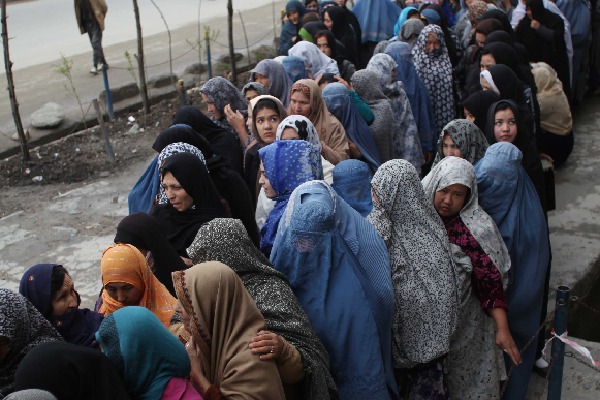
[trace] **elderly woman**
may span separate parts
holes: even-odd
[[[482,131],[473,123],[465,119],[457,119],[448,123],[440,134],[437,144],[436,154],[433,163],[432,168],[440,162],[444,157],[451,156],[463,158],[474,165],[484,156],[485,152],[489,145]]]
[[[271,259],[276,269],[288,277],[291,286],[328,351],[331,358],[331,370],[342,398],[358,398],[391,399],[399,396],[393,372],[391,354],[391,329],[394,298],[389,268],[389,260],[384,243],[370,224],[360,215],[339,198],[333,189],[324,182],[315,181],[303,184],[294,191],[278,233]]]
[[[139,306],[146,307],[156,315],[164,326],[168,327],[173,314],[176,300],[152,273],[143,254],[133,246],[125,244],[117,244],[107,248],[102,255],[101,264],[101,273],[103,288],[99,310],[105,317],[124,307],[131,306]]]
[[[61,335],[67,342],[90,347],[97,348],[97,344],[94,335],[103,319],[102,315],[87,309],[79,309],[80,299],[75,289],[73,281],[66,269],[62,265],[54,264],[37,264],[28,269],[24,274],[19,285],[19,293],[30,301]]]
[[[52,341],[62,341],[61,337],[53,327],[29,301],[19,294],[4,288],[0,288],[0,333],[0,396],[3,397],[14,391],[14,378],[17,368],[28,352],[40,343]]]
[[[309,320],[292,291],[285,277],[273,268],[270,263],[259,250],[253,247],[244,228],[238,220],[230,219],[216,219],[202,226],[194,242],[188,250],[194,262],[198,263],[214,260],[227,264],[239,276],[265,320],[265,330],[257,333],[249,343],[254,355],[265,361],[273,359],[277,365],[286,395],[286,399],[307,399],[324,400],[337,397],[337,392],[329,371],[329,358],[325,349],[319,340]]]
[[[302,183],[309,181],[323,178],[323,170],[319,148],[309,142],[297,140],[280,140],[258,151],[261,158],[261,177],[259,181],[267,196],[277,203],[267,218],[261,230],[261,250],[268,258],[272,248],[281,218],[288,203],[292,191]]]
[[[173,279],[179,301],[178,311],[190,338],[187,344],[192,366],[190,381],[205,399],[241,399],[250,398],[268,400],[279,400],[285,397],[275,362],[271,360],[263,361],[254,355],[249,345],[253,337],[265,328],[265,321],[240,279],[230,268],[219,262],[214,261],[206,263],[199,264],[187,270],[173,273]]]
[[[512,264],[508,277],[509,289],[506,294],[508,309],[507,315],[510,332],[518,348],[524,348],[532,336],[536,335],[542,308],[546,271],[550,254],[547,225],[544,214],[534,187],[521,164],[523,156],[517,147],[510,143],[503,142],[494,144],[488,148],[484,157],[475,167],[480,206],[496,223],[509,252]],[[520,365],[511,367],[512,371],[504,396],[508,399],[524,399],[526,394],[536,354],[536,346],[531,346],[522,353],[522,361]],[[511,360],[505,356],[506,367],[512,366]]]
[[[309,119],[315,127],[319,136],[322,146],[322,151],[323,157],[334,165],[341,161],[348,159],[349,146],[345,130],[340,121],[329,112],[318,85],[314,80],[306,79],[297,81],[292,87],[290,105],[288,110],[290,115],[301,115]]]
[[[458,302],[457,279],[450,244],[441,219],[424,193],[415,168],[406,160],[391,160],[381,166],[372,180],[373,209],[368,219],[386,243],[389,253],[395,297],[392,331],[392,349],[393,361],[402,397],[413,399],[447,398],[448,394],[443,370],[443,362],[450,348],[451,338],[456,328]]]
[[[457,330],[453,336],[447,360],[449,392],[456,398],[465,399],[474,398],[499,399],[499,382],[506,379],[502,351],[507,352],[514,364],[520,364],[520,354],[511,336],[507,322],[505,292],[510,264],[510,257],[503,240],[494,222],[478,205],[477,184],[473,165],[465,159],[448,156],[435,166],[423,183],[425,193],[431,200],[445,227],[453,249],[454,260],[460,276],[459,288],[461,300]]]

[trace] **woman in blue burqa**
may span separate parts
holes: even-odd
[[[368,221],[346,204],[329,185],[322,181],[313,181],[301,185],[293,192],[278,232],[271,257],[272,264],[288,278],[289,282],[330,356],[330,368],[342,399],[394,399],[399,396],[393,372],[391,354],[391,322],[394,300],[388,256],[385,244]]]
[[[523,155],[520,150],[509,142],[500,142],[489,147],[485,155],[475,166],[480,205],[492,218],[497,225],[511,257],[511,266],[506,297],[508,308],[507,318],[511,334],[519,350],[523,349],[530,339],[535,336],[538,328],[544,290],[545,276],[549,255],[549,246],[546,220],[536,190],[521,164]],[[513,369],[503,398],[513,400],[525,399],[536,353],[536,345],[530,345],[522,354],[522,364],[514,366],[510,358],[505,355],[506,367]]]

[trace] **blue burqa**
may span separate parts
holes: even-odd
[[[148,213],[159,190],[160,180],[158,173],[158,155],[151,162],[142,176],[138,180],[132,189],[128,196],[128,200],[129,214],[140,212]]]
[[[276,204],[268,216],[260,232],[261,234],[260,250],[269,258],[277,232],[280,219],[284,212],[293,190],[301,184],[312,180],[323,179],[320,149],[316,146],[306,141],[300,140],[279,140],[260,149],[259,155],[264,167],[265,174],[276,194],[272,199]]]
[[[536,190],[521,164],[522,154],[515,145],[505,142],[500,142],[488,147],[484,157],[475,165],[480,207],[490,215],[498,227],[510,254],[512,266],[509,272],[508,288],[505,293],[508,305],[508,322],[511,334],[520,351],[530,339],[535,336],[539,325],[545,281],[545,276],[549,258],[549,249],[547,225]],[[535,358],[536,346],[531,344],[522,355],[523,364],[513,368],[504,399],[517,400],[525,398]],[[505,362],[508,369],[512,364],[510,358],[505,356]]]
[[[379,153],[371,130],[365,121],[358,112],[345,86],[339,83],[332,83],[327,85],[322,92],[327,108],[343,125],[348,139],[354,143],[358,148],[362,155],[363,159],[368,165],[373,175],[381,163]]]
[[[394,298],[387,247],[370,223],[350,207],[324,181],[304,183],[294,191],[282,220],[273,249],[271,260],[276,269],[286,275],[293,290],[330,356],[330,367],[340,395],[340,399],[394,399],[399,396],[393,372],[391,354],[391,329]]]
[[[373,207],[371,191],[371,183],[372,175],[367,164],[359,160],[349,159],[339,163],[334,167],[333,174],[333,182],[332,186],[336,192],[347,204],[364,217],[368,216]]]
[[[402,10],[393,1],[387,0],[359,0],[352,10],[359,22],[362,31],[362,35],[361,39],[362,43],[371,42],[378,42],[390,38],[393,34],[395,25]]]

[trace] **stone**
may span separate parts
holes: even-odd
[[[223,63],[228,64],[230,63],[229,59],[230,60],[229,54],[225,54],[218,57],[217,61]],[[243,59],[243,55],[240,53],[234,53],[234,58],[236,62],[239,62]]]
[[[208,70],[207,69],[206,65],[200,63],[196,63],[189,66],[184,70],[184,74],[199,75],[206,72]]]
[[[140,92],[138,87],[136,83],[131,83],[129,84],[115,88],[111,88],[110,91],[112,102],[114,103],[130,98],[138,96]],[[105,91],[102,91],[99,96],[101,101],[106,104],[106,95]]]
[[[43,105],[40,109],[31,114],[31,125],[36,128],[41,129],[52,129],[58,127],[63,121],[65,117],[62,107],[58,104],[54,102],[48,102]]]
[[[178,79],[177,75],[173,74],[174,75],[168,74],[162,74],[148,81],[148,85],[153,88],[159,88],[168,86],[174,84],[178,81]]]

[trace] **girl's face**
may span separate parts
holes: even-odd
[[[180,184],[176,178],[171,174],[168,170],[164,175],[161,184],[170,203],[171,203],[172,207],[181,212],[188,210],[193,204],[193,199],[185,190]]]
[[[328,41],[326,36],[318,36],[316,44],[319,49],[322,52],[329,57],[331,57],[331,49],[329,46]]]
[[[277,195],[271,184],[269,180],[266,176],[263,163],[261,161],[260,166],[260,172],[259,185],[264,189],[265,193],[265,195],[269,198],[273,198],[277,196]]]
[[[436,191],[434,197],[434,206],[439,215],[443,217],[451,217],[459,213],[466,201],[469,190],[467,187],[461,184],[453,184],[443,189]]]
[[[258,96],[258,92],[256,90],[252,89],[248,89],[245,93],[245,101],[246,99],[247,103],[250,103],[251,100]]]
[[[258,133],[263,142],[267,144],[273,143],[275,141],[277,128],[281,120],[278,112],[274,110],[265,108],[258,111],[255,118],[254,122]]]
[[[124,282],[112,282],[105,285],[105,289],[108,295],[112,298],[125,306],[138,306],[143,296],[143,292],[132,285],[128,283]]]
[[[485,54],[481,56],[480,67],[480,71],[489,70],[490,67],[497,64],[496,63],[494,57],[490,54]]]
[[[292,128],[288,127],[283,130],[281,137],[281,140],[299,140],[301,139],[297,132]]]
[[[306,4],[305,8],[308,10],[314,11],[318,11],[318,1],[314,0],[316,1],[311,1]]]
[[[323,22],[327,28],[327,29],[331,31],[333,26],[333,21],[331,20],[327,11],[325,11],[323,15]]]
[[[450,135],[446,133],[443,138],[442,150],[445,157],[450,156],[458,157],[463,158],[463,156],[462,152],[459,147],[455,144]]]
[[[479,48],[483,48],[485,45],[486,35],[482,33],[478,32],[477,32],[475,36],[476,42]]]
[[[497,142],[506,142],[513,143],[516,138],[517,134],[517,125],[515,115],[511,109],[507,109],[495,112],[494,127],[494,134]]]

